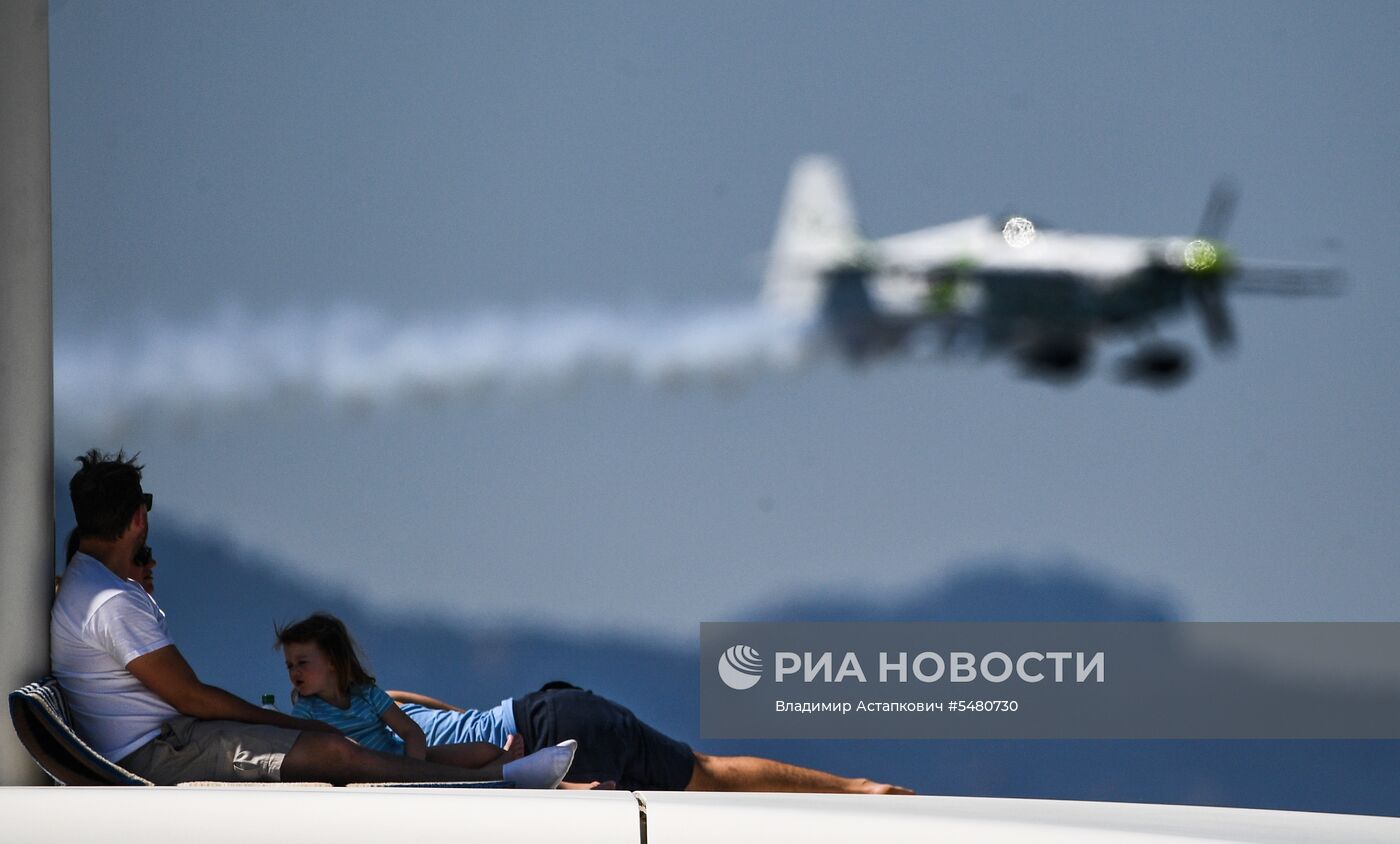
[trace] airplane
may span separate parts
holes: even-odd
[[[1227,179],[1215,183],[1194,237],[1147,238],[1063,231],[1021,216],[980,216],[875,240],[865,237],[856,219],[840,164],[830,156],[801,157],[793,166],[763,280],[762,302],[785,317],[815,321],[838,351],[854,362],[904,350],[926,348],[945,353],[972,350],[981,357],[1009,355],[1026,375],[1065,384],[1086,373],[1096,343],[1122,337],[1137,345],[1118,365],[1119,380],[1155,387],[1176,386],[1190,373],[1191,355],[1187,346],[1157,337],[1157,325],[1191,307],[1199,313],[1208,345],[1221,354],[1236,344],[1236,330],[1225,300],[1226,291],[1280,295],[1336,295],[1345,279],[1336,267],[1240,261],[1222,242],[1238,200],[1238,191]]]

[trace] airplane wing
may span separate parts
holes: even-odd
[[[882,238],[874,244],[886,271],[894,273],[902,272],[921,275],[930,267],[967,257],[978,258],[988,250],[993,230],[990,217],[979,216],[901,234]]]

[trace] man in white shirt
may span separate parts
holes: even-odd
[[[52,668],[72,711],[77,730],[98,752],[160,785],[194,780],[241,781],[415,782],[503,779],[502,766],[464,769],[371,751],[356,745],[322,722],[303,720],[260,708],[224,690],[201,682],[174,645],[159,606],[133,579],[140,579],[135,555],[146,543],[152,496],[141,489],[141,467],[121,452],[112,457],[94,449],[77,459],[82,465],[69,484],[79,537],[78,552],[65,572],[51,615]],[[526,787],[553,787],[569,766],[561,751],[508,762],[503,775]]]

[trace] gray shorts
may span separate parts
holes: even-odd
[[[120,765],[160,785],[202,781],[231,782],[280,782],[283,758],[302,733],[296,730],[266,725],[227,721],[206,721],[182,716],[166,722],[158,736],[120,761]]]

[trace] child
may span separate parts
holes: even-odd
[[[397,707],[364,668],[346,628],[338,618],[325,613],[317,613],[304,620],[277,630],[277,643],[281,647],[292,686],[293,716],[328,722],[350,739],[372,750],[406,755],[420,760],[466,768],[503,765],[503,777],[522,787],[556,787],[568,769],[578,744],[571,740],[523,758],[518,743],[511,752],[485,742],[428,746],[423,730]]]

